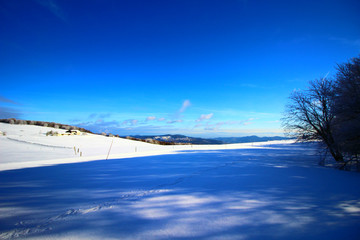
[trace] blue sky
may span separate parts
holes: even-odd
[[[118,0],[38,0],[16,1],[0,0],[0,118],[16,117],[15,118],[58,122],[81,126],[97,132],[110,132],[122,135],[175,133],[202,137],[257,135],[282,135],[280,119],[289,95],[294,89],[305,88],[309,80],[334,74],[336,65],[360,54],[360,1],[340,0],[315,1],[199,0],[166,0],[162,1]]]

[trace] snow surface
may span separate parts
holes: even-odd
[[[0,131],[5,132],[6,136],[0,136],[0,170],[7,170],[31,167],[45,166],[63,163],[69,163],[82,162],[105,159],[115,159],[133,157],[158,155],[169,154],[175,154],[179,151],[183,150],[206,149],[234,149],[251,147],[253,148],[262,147],[265,143],[230,144],[224,145],[185,145],[165,146],[152,144],[120,138],[110,138],[105,136],[90,134],[75,136],[45,136],[48,131],[55,131],[59,133],[65,133],[66,130],[30,125],[13,125],[4,123],[0,123]],[[274,143],[286,143],[286,141],[274,141]]]
[[[8,133],[0,138],[1,169],[0,174],[0,239],[210,239],[358,239],[360,232],[360,174],[321,167],[317,165],[318,160],[316,144],[294,144],[285,142],[212,146],[159,146],[122,139],[114,139],[112,148],[113,158],[108,160],[93,160],[106,158],[112,138],[91,135],[81,136],[48,137],[41,135],[48,130],[40,127],[0,124],[0,130]],[[80,157],[74,153],[73,146],[83,151],[85,157]]]

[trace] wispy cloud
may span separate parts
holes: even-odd
[[[90,114],[88,118],[91,119],[100,118],[100,119],[112,117],[110,116],[113,114],[109,113],[103,113],[101,114],[94,113]]]
[[[246,126],[252,124],[255,119],[253,118],[248,118],[250,119],[243,120],[225,121],[215,122],[217,123],[212,123],[212,124],[208,122],[205,124],[200,123],[195,125],[194,128],[202,128],[207,131],[217,131],[224,127],[235,126]],[[198,122],[200,122],[199,120]]]
[[[13,104],[18,105],[18,103],[10,99],[6,98],[2,96],[0,96],[0,102]]]
[[[204,137],[223,136],[245,135],[259,133],[269,135],[277,131],[281,132],[280,130],[275,128],[263,129],[258,129],[254,127],[250,128],[246,126],[254,122],[255,118],[250,118],[242,120],[228,121],[221,121],[212,123],[209,121],[204,121],[198,122],[193,128],[189,128],[180,124],[185,120],[179,119],[167,121],[160,124],[156,122],[161,118],[151,122],[155,125],[145,124],[135,119],[128,119],[124,121],[106,121],[102,119],[92,120],[81,123],[76,123],[77,126],[85,128],[98,133],[103,132],[117,134],[122,136],[135,135],[144,135],[151,134],[155,135],[162,134],[183,134],[191,136],[200,136]]]
[[[47,9],[58,18],[65,22],[67,20],[64,13],[62,9],[59,5],[56,0],[36,0],[36,2]]]
[[[76,123],[77,126],[86,128],[87,129],[94,132],[105,132],[110,133],[119,128],[121,124],[117,121],[104,121],[103,119],[99,119],[95,121],[90,121],[86,122]]]
[[[240,86],[246,88],[259,88],[259,86],[251,83],[241,83]]]
[[[146,121],[151,121],[156,120],[156,117],[154,116],[150,116],[146,118]]]
[[[160,126],[156,125],[144,125],[138,124],[138,120],[134,119],[129,119],[121,122],[117,121],[106,121],[99,119],[100,120],[77,123],[76,126],[83,127],[97,133],[103,132],[108,133],[119,134],[120,136],[137,135],[141,135],[154,134],[152,135],[161,134],[172,134],[183,133],[187,129],[180,129],[176,126],[171,124],[164,124]]]
[[[5,107],[1,107],[0,105],[0,119],[3,118],[3,119],[6,118],[19,118],[22,114],[18,111],[16,109]]]
[[[91,114],[90,114],[88,118],[91,119],[93,119],[97,117],[97,114],[95,113]]]
[[[112,114],[110,113],[107,113],[103,114],[99,114],[99,117],[102,118],[107,118],[111,117]]]
[[[340,43],[344,45],[348,45],[358,47],[356,48],[360,48],[360,39],[351,39],[339,37],[332,37],[328,38],[332,41],[335,41]]]
[[[182,119],[178,119],[176,120],[170,120],[166,122],[169,124],[180,123],[184,121]]]
[[[168,124],[172,123],[183,122],[182,118],[183,118],[182,112],[183,113],[185,112],[187,108],[191,106],[191,104],[190,100],[185,100],[182,104],[182,106],[173,114],[168,117],[172,120],[167,121]]]
[[[20,111],[12,107],[13,106],[17,108],[18,104],[19,106],[20,104],[10,99],[0,96],[0,104],[4,106],[0,106],[0,118],[19,118],[22,114]]]
[[[199,122],[200,122],[204,120],[208,120],[212,118],[213,117],[213,113],[209,113],[211,114],[203,114],[196,120],[194,121]]]
[[[182,105],[183,106],[179,109],[179,113],[183,113],[190,105],[191,107],[191,102],[189,100],[185,100]]]
[[[138,124],[138,120],[134,119],[127,119],[129,120],[124,120],[121,124],[123,125],[134,126]]]
[[[69,119],[69,122],[74,123],[80,123],[81,121],[81,119],[75,118],[71,119]]]

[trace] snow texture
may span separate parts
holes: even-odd
[[[360,232],[360,191],[358,187],[360,177],[358,173],[341,171],[318,166],[317,144],[268,143],[264,145],[246,145],[228,146],[229,149],[211,149],[215,146],[193,146],[193,149],[167,149],[162,146],[147,145],[149,151],[163,151],[172,154],[126,157],[119,159],[74,162],[30,167],[32,162],[36,162],[36,156],[24,152],[36,149],[40,153],[44,153],[46,161],[52,161],[48,157],[51,151],[58,153],[65,150],[79,139],[95,138],[102,136],[79,136],[71,142],[60,142],[61,137],[47,137],[55,141],[35,140],[28,134],[22,138],[11,133],[1,139],[1,157],[1,163],[10,161],[2,158],[13,156],[3,149],[17,149],[17,155],[27,157],[26,161],[16,159],[19,164],[27,163],[23,169],[18,166],[11,170],[0,171],[0,239],[215,239],[358,239]],[[8,137],[33,143],[26,143],[9,140]],[[140,144],[124,140],[123,144]],[[116,146],[114,151],[120,154],[120,150]],[[55,148],[41,145],[49,145],[59,147]],[[101,145],[101,141],[97,139],[97,144]],[[27,127],[24,131],[30,131]]]

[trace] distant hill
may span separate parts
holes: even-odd
[[[236,143],[240,143],[257,142],[261,142],[279,140],[289,140],[289,138],[277,136],[271,137],[260,137],[253,135],[252,136],[238,137],[224,137],[214,138],[212,139],[217,140],[222,142],[225,144]]]
[[[184,135],[174,134],[169,134],[165,135],[135,135],[124,137],[123,138],[158,144],[168,145],[169,144],[201,144],[205,145],[218,144],[245,143],[252,142],[261,142],[277,140],[288,140],[289,138],[277,136],[271,137],[260,137],[253,135],[254,136],[236,137],[229,137],[207,138],[203,138],[189,137]],[[48,127],[52,127],[56,129],[75,130],[79,130],[83,132],[92,133],[92,132],[86,129],[74,126],[52,122],[38,121],[27,120],[23,120],[12,118],[7,119],[0,119],[0,122],[12,124],[33,125]],[[102,133],[102,135],[110,136],[115,136],[111,133],[108,134]],[[114,135],[117,137],[120,135]]]
[[[149,141],[150,140],[166,142],[180,144],[223,144],[223,142],[219,140],[213,139],[198,138],[185,136],[186,135],[173,135],[169,134],[167,135],[153,135],[149,136],[141,135],[136,135],[130,136],[130,137]]]
[[[261,142],[279,140],[288,140],[289,138],[277,136],[271,137],[260,137],[256,136],[234,137],[230,137],[208,138],[199,138],[191,137],[183,135],[177,135],[168,134],[166,135],[133,135],[128,137],[136,139],[146,140],[148,142],[154,141],[158,141],[177,144],[223,144],[240,143],[257,142]]]

